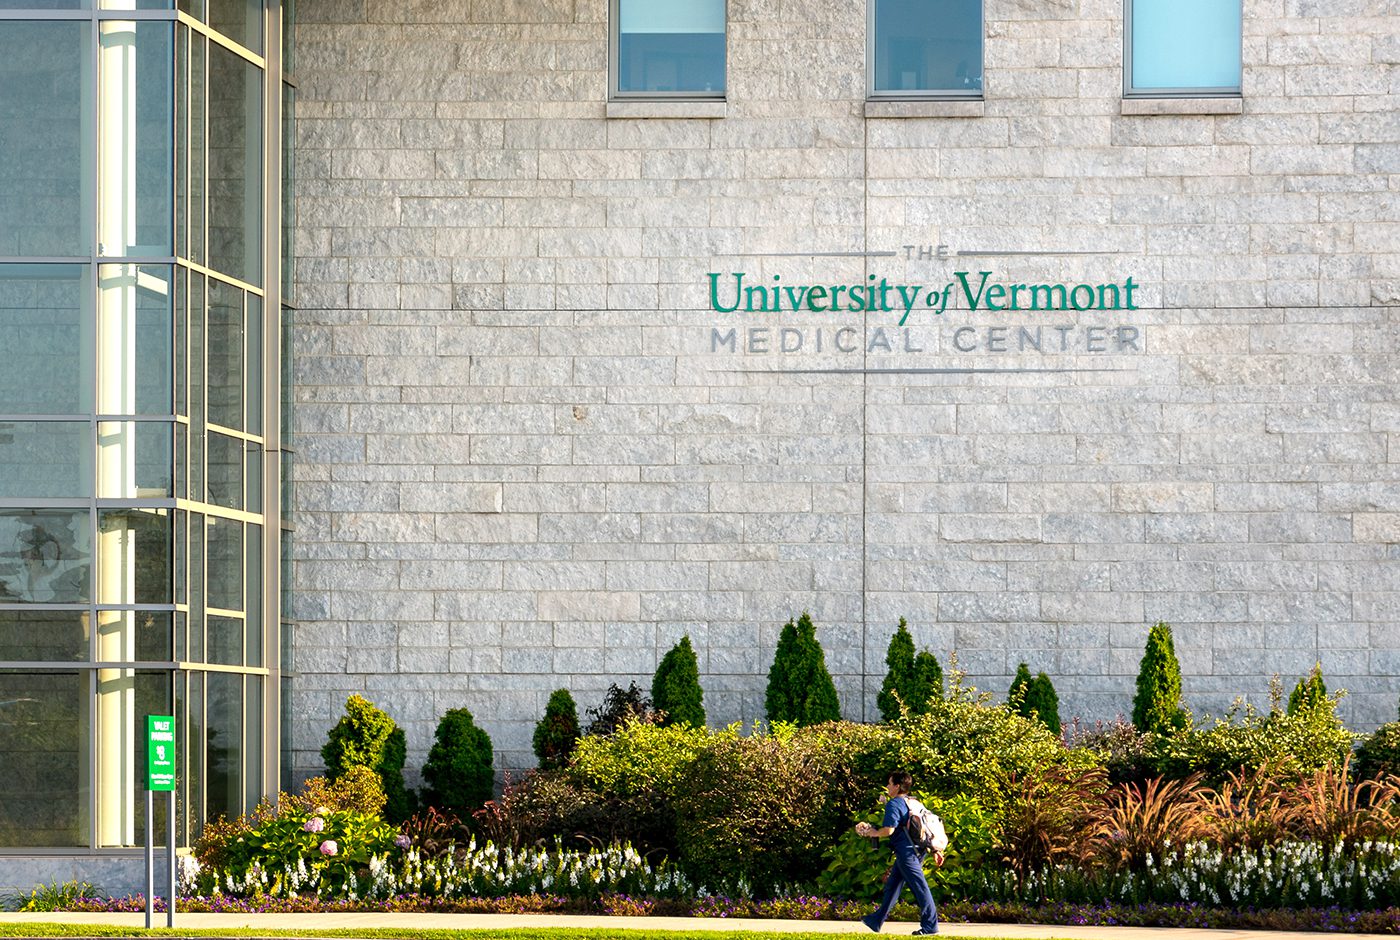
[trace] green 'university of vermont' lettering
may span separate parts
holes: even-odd
[[[782,311],[824,313],[902,312],[901,326],[915,309],[925,309],[937,315],[959,305],[970,311],[1039,311],[1138,310],[1133,293],[1139,286],[1130,275],[1120,283],[1040,284],[990,282],[992,271],[980,271],[975,281],[967,271],[956,271],[953,278],[941,290],[923,285],[890,284],[886,278],[868,274],[865,284],[805,285],[784,285],[780,275],[773,275],[769,284],[745,283],[746,273],[733,271],[722,286],[719,272],[708,272],[710,308],[719,313],[777,313]]]

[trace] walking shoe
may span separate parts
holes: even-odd
[[[932,930],[917,929],[910,935],[915,936],[936,935],[938,932],[936,928]]]

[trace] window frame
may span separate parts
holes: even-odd
[[[724,59],[723,64],[724,86],[719,92],[691,91],[624,91],[620,89],[619,51],[620,47],[620,7],[623,0],[608,0],[608,41],[609,101],[624,102],[652,101],[673,102],[723,102],[727,100],[729,76],[728,65],[728,35],[729,17],[728,0],[723,0],[724,14]]]
[[[1244,60],[1243,3],[1240,3],[1240,82],[1233,86],[1206,86],[1163,88],[1134,88],[1133,83],[1133,8],[1137,0],[1123,0],[1123,55],[1122,66],[1123,98],[1128,99],[1162,99],[1241,98],[1242,94]]]
[[[877,63],[876,26],[876,7],[878,0],[867,0],[866,39],[866,84],[868,101],[985,101],[986,85],[986,52],[987,40],[986,17],[986,0],[976,0],[979,14],[979,35],[981,40],[979,68],[982,84],[980,88],[973,90],[946,89],[876,90]]]

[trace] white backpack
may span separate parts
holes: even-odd
[[[949,840],[941,819],[918,800],[906,797],[909,813],[906,828],[912,842],[917,849],[941,853],[947,848]]]

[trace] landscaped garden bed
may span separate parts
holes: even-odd
[[[353,697],[322,752],[329,773],[241,818],[210,824],[181,872],[181,909],[193,911],[407,911],[534,912],[851,920],[870,909],[889,861],[888,847],[854,835],[854,821],[878,819],[881,784],[897,767],[915,775],[915,793],[942,817],[952,839],[944,866],[926,869],[944,919],[956,921],[1400,932],[1400,733],[1390,724],[1362,742],[1341,725],[1319,671],[1299,682],[1286,704],[1277,682],[1267,711],[1240,706],[1222,719],[1198,723],[1183,709],[1168,628],[1152,629],[1131,723],[1060,729],[1053,686],[1025,669],[1006,704],[968,687],[953,663],[946,681],[931,654],[916,653],[902,624],[891,643],[879,725],[834,720],[835,699],[811,622],[804,618],[786,628],[770,678],[767,724],[706,728],[693,652],[683,642],[663,662],[649,700],[638,688],[614,689],[582,734],[569,693],[554,695],[534,741],[541,765],[492,798],[491,744],[464,709],[447,713],[424,770],[423,808],[403,784],[403,732],[371,703]],[[103,910],[140,909],[140,900],[44,899],[36,893],[32,907]]]

